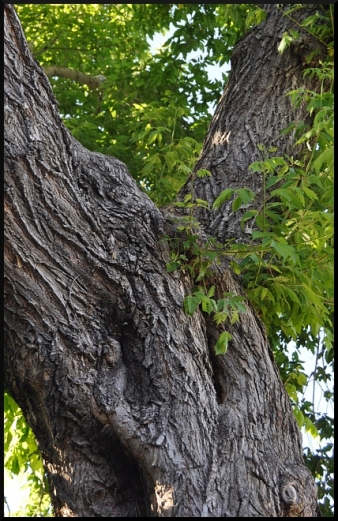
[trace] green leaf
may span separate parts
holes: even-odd
[[[297,391],[296,386],[290,383],[286,383],[285,388],[288,394],[292,400],[297,401]]]
[[[241,196],[239,196],[235,198],[232,204],[232,211],[233,213],[237,211],[243,203]]]
[[[240,188],[239,190],[238,188],[238,193],[242,200],[243,204],[247,204],[253,200],[255,196],[255,194],[252,190],[248,189]]]
[[[228,343],[231,338],[232,338],[231,334],[226,331],[225,331],[220,334],[220,335],[214,348],[216,355],[222,355],[226,353],[228,348]]]
[[[300,305],[300,301],[297,295],[290,287],[286,286],[284,288],[284,293],[295,303],[299,305]]]
[[[176,262],[170,262],[166,264],[166,269],[168,273],[169,273],[176,270],[180,267],[180,263]]]
[[[218,311],[227,311],[228,308],[227,304],[227,300],[225,299],[219,299],[217,302],[216,306]]]
[[[215,291],[215,287],[214,285],[210,287],[208,292],[207,295],[210,299],[213,295],[214,297]]]
[[[211,172],[209,170],[205,169],[198,169],[196,173],[197,177],[202,178],[207,176],[211,176]]]
[[[304,424],[304,416],[299,407],[295,406],[293,409],[294,415],[297,421],[299,428],[302,428]]]
[[[183,301],[185,311],[190,315],[193,315],[194,311],[195,312],[199,305],[199,300],[195,298],[191,295],[189,295],[184,299],[184,303]]]
[[[280,177],[276,176],[271,176],[267,179],[266,184],[266,189],[269,189],[274,184],[279,181],[280,181]]]
[[[308,385],[307,384],[308,380],[307,376],[303,373],[299,373],[297,376],[297,383],[302,386]]]
[[[315,438],[319,437],[319,435],[318,431],[316,427],[313,423],[309,417],[305,417],[304,420],[304,425],[306,432],[308,432]]]
[[[215,300],[208,298],[204,298],[202,301],[202,310],[210,315],[210,314],[214,309]]]
[[[209,208],[209,204],[208,201],[200,199],[196,199],[197,206],[208,209]]]
[[[318,197],[316,193],[312,190],[304,186],[302,188],[305,194],[312,200],[318,200]]]
[[[267,232],[255,231],[257,230],[253,231],[252,236],[253,239],[262,238],[268,238],[270,239],[273,235],[273,234],[269,232]]]
[[[229,317],[229,316],[228,312],[224,311],[215,311],[215,313],[213,317],[213,319],[216,325],[220,325],[220,324],[225,322]]]
[[[249,12],[245,24],[246,28],[250,28],[253,25],[257,25],[266,19],[266,13],[262,8],[258,7],[253,11]]]
[[[298,258],[296,253],[294,247],[287,244],[281,244],[281,243],[274,240],[272,240],[271,243],[271,247],[277,251],[279,255],[283,258],[284,262],[286,259],[291,258],[294,263],[296,263]]]
[[[18,475],[20,471],[21,470],[20,465],[18,458],[19,457],[14,457],[12,461],[12,463],[10,469],[11,471],[14,475]]]
[[[320,309],[322,308],[323,309],[322,297],[318,295],[315,291],[307,285],[308,284],[303,283],[303,288],[304,292],[307,296],[310,302],[314,304]]]
[[[235,312],[232,312],[230,320],[230,324],[232,325],[238,322],[239,320],[239,315],[237,311],[233,311]]]
[[[40,471],[40,473],[43,469],[42,462],[40,457],[39,454],[33,454],[30,461],[30,464],[33,471]]]
[[[243,297],[238,295],[234,295],[236,296],[232,296],[229,300],[229,303],[232,308],[232,309],[236,309],[241,312],[243,313],[247,313],[247,308],[245,304],[245,301]]]
[[[329,165],[333,164],[333,147],[330,147],[319,154],[316,158],[312,163],[313,168],[314,168],[317,173],[321,173],[322,170],[325,165]]]
[[[249,219],[250,219],[256,216],[258,212],[258,210],[249,210],[245,212],[241,220],[241,223],[243,223]]]
[[[220,208],[233,194],[235,190],[230,188],[221,192],[221,193],[216,199],[213,204],[212,209],[220,209]]]
[[[283,201],[287,201],[292,204],[296,208],[302,208],[304,205],[304,198],[301,192],[297,194],[294,193],[292,189],[278,188],[280,189],[273,190],[270,194],[274,197],[279,196],[282,200]]]
[[[268,292],[268,289],[264,287],[263,286],[261,293],[261,298],[263,301],[266,296]]]

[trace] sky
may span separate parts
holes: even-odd
[[[174,32],[174,27],[171,23],[169,30],[164,36],[160,33],[155,34],[152,39],[148,38],[148,42],[150,43],[150,52],[156,55],[156,51],[163,45],[166,40],[172,36]],[[210,80],[222,80],[222,75],[230,70],[230,63],[226,63],[221,66],[217,65],[207,67],[208,75]],[[192,58],[197,58],[204,55],[201,50],[188,53],[186,60],[188,63]],[[210,104],[209,109],[210,114],[212,117],[215,109]]]

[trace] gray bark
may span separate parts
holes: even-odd
[[[267,11],[266,21],[253,28],[249,33],[236,44],[231,60],[231,75],[212,119],[196,169],[207,168],[212,174],[212,178],[194,179],[194,190],[196,197],[206,200],[211,204],[221,192],[227,188],[250,188],[256,195],[255,203],[251,207],[260,208],[263,200],[263,184],[261,175],[250,170],[249,166],[253,161],[263,160],[263,156],[256,145],[260,144],[278,149],[272,155],[288,155],[294,158],[301,153],[302,147],[294,147],[294,132],[281,135],[281,131],[293,122],[309,122],[309,116],[304,102],[296,109],[291,103],[291,98],[285,95],[291,90],[302,88],[318,91],[320,87],[317,80],[304,77],[304,70],[310,66],[317,66],[318,62],[325,50],[321,44],[287,17],[282,16],[282,12],[288,9],[291,5],[278,4],[280,10],[273,4],[264,4],[260,6]],[[234,238],[241,242],[251,241],[252,221],[248,221],[244,230],[239,229],[242,216],[247,208],[231,213],[232,198],[219,211],[210,212],[200,209],[196,215],[204,225],[207,232],[221,241]],[[291,29],[297,31],[302,35],[281,55],[277,50],[284,33]],[[310,5],[305,9],[293,12],[291,17],[295,20],[300,21],[319,9],[317,5]],[[315,61],[310,64],[305,60],[315,48],[318,53]],[[180,193],[182,197],[191,190],[191,178]]]
[[[90,89],[96,89],[102,85],[106,78],[102,75],[94,76],[89,75],[79,71],[64,67],[53,65],[54,66],[45,67],[43,68],[46,75],[50,78],[54,76],[57,76],[69,79],[78,83],[87,85]]]
[[[114,158],[91,152],[80,145],[63,126],[48,79],[29,51],[13,6],[5,6],[5,387],[21,407],[36,437],[43,457],[56,517],[128,517],[317,516],[315,482],[303,463],[301,436],[266,337],[265,328],[248,302],[248,313],[230,329],[233,337],[227,354],[216,358],[212,349],[220,330],[198,310],[192,317],[184,313],[182,303],[193,282],[183,272],[166,273],[170,250],[163,237],[174,233],[173,225],[138,188],[124,164]],[[286,57],[278,57],[276,49],[279,31],[268,23],[286,23],[274,9],[267,21],[239,42],[233,76],[212,121],[199,166],[214,167],[214,178],[199,181],[196,190],[211,202],[229,182],[237,186],[248,183],[247,165],[255,159],[257,142],[271,142],[294,113],[283,95],[295,77],[294,62],[289,70]],[[202,215],[206,231],[222,238],[231,235],[233,216],[225,209],[208,219]],[[214,280],[218,293],[233,291],[245,294],[226,266],[215,271]],[[261,66],[271,65],[284,88],[275,85],[254,59],[241,51],[254,41],[261,52]],[[228,150],[225,144],[225,135],[230,129],[234,138]],[[242,80],[243,71],[255,65],[250,74]],[[287,151],[290,143],[280,141],[280,148]],[[254,101],[248,94],[258,88]],[[243,93],[240,81],[249,85]],[[231,129],[230,121],[239,126]]]

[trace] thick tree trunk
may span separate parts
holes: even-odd
[[[233,337],[227,354],[216,358],[212,349],[219,331],[199,310],[190,318],[181,305],[192,284],[187,274],[165,271],[170,254],[163,235],[173,233],[172,225],[137,186],[120,160],[85,150],[62,125],[48,79],[30,53],[13,6],[5,6],[5,373],[6,387],[21,407],[37,438],[48,476],[56,516],[103,517],[169,516],[173,517],[272,516],[317,516],[315,483],[303,463],[301,437],[262,326],[252,307],[231,330]],[[209,131],[199,166],[210,168],[215,176],[197,182],[196,191],[211,202],[225,186],[259,186],[246,169],[256,156],[256,142],[277,143],[281,150],[289,151],[292,141],[277,140],[278,131],[297,115],[283,95],[301,76],[301,64],[277,53],[277,41],[287,21],[272,7],[269,19],[244,38],[236,48],[234,72]],[[226,208],[211,216],[201,215],[207,232],[223,239],[232,234],[234,219]],[[225,267],[214,273],[218,291],[244,292]],[[252,55],[245,50],[256,44]]]

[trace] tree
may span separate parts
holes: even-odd
[[[266,184],[268,157],[261,161],[257,146],[275,148],[279,155],[292,157],[295,133],[279,134],[290,121],[311,123],[306,103],[294,105],[284,95],[289,89],[303,84],[304,48],[325,55],[326,46],[300,28],[301,39],[296,38],[282,55],[275,44],[298,23],[315,12],[312,5],[285,17],[283,9],[264,5],[268,18],[237,43],[232,59],[232,74],[210,126],[198,163],[178,195],[179,204],[160,210],[138,186],[121,160],[84,149],[67,130],[60,118],[50,84],[29,51],[14,9],[6,5],[5,112],[6,134],[5,207],[5,362],[6,388],[21,407],[40,445],[56,516],[192,516],[253,515],[294,516],[317,515],[316,486],[304,464],[299,430],[267,339],[266,331],[252,304],[246,299],[246,314],[241,306],[246,294],[242,283],[233,273],[236,268],[232,239],[253,252],[259,237],[249,234],[249,224],[263,207],[263,246],[271,230],[266,195],[270,188],[273,205],[280,194]],[[292,244],[270,238],[269,246],[284,260],[294,253]],[[321,91],[317,75],[306,79],[306,88],[315,93]],[[227,257],[218,255],[221,243],[228,242]],[[241,203],[249,204],[249,215],[237,210]],[[259,174],[253,176],[248,167],[255,161]],[[280,269],[278,262],[271,266],[266,259],[264,269]],[[216,357],[214,349],[225,352],[228,338],[228,353]],[[273,160],[274,171],[286,164]],[[279,323],[275,316],[270,328],[274,332]],[[302,160],[302,145],[293,161]],[[226,198],[235,194],[237,198],[230,205]],[[276,190],[286,190],[277,178]],[[279,204],[277,214],[286,209]]]

